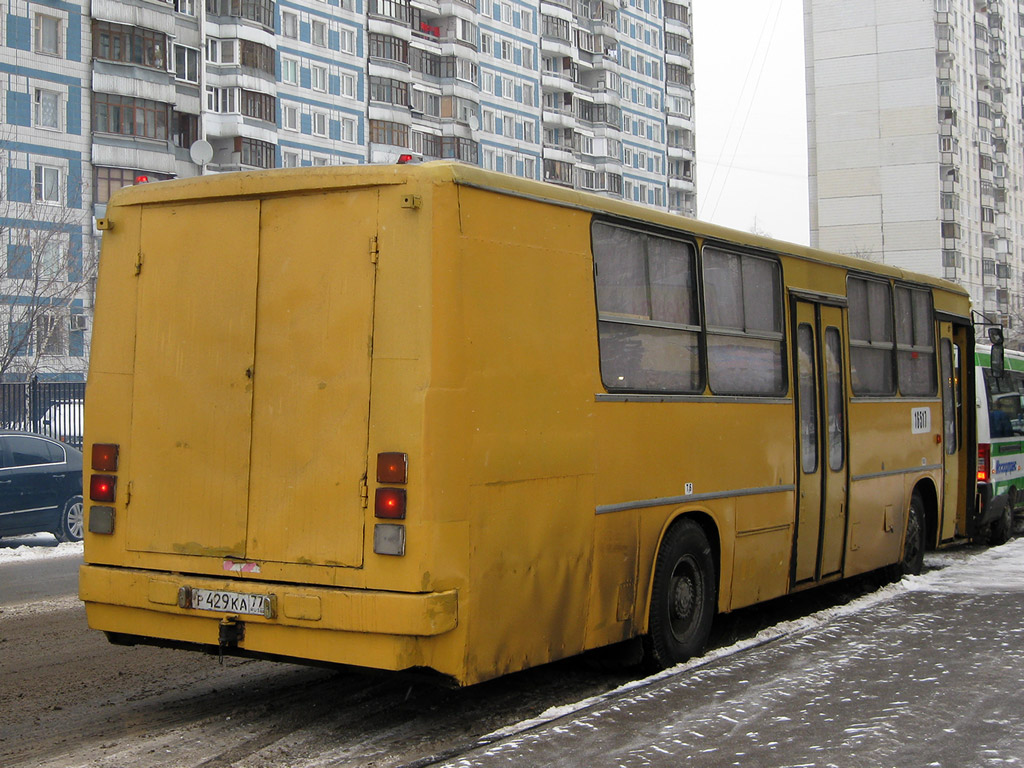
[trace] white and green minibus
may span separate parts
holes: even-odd
[[[991,363],[991,347],[979,346],[975,349],[978,444],[977,485],[979,509],[984,520],[992,520],[987,529],[989,544],[1003,544],[1013,533],[1015,512],[1019,519],[1024,513],[1024,353],[1004,350],[1004,370],[1001,376],[994,374]]]

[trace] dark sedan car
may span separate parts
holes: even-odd
[[[83,536],[84,518],[82,492],[82,453],[77,449],[47,437],[24,432],[0,431],[0,537],[50,531],[61,541],[80,541]]]

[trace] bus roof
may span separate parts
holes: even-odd
[[[435,161],[421,164],[327,166],[234,172],[156,182],[123,188],[115,192],[110,201],[111,207],[220,198],[259,197],[305,192],[314,193],[337,189],[407,184],[412,181],[448,182],[634,220],[755,248],[886,276],[890,278],[929,285],[954,294],[969,295],[961,286],[945,280],[868,260],[790,243],[681,216],[634,203],[496,172],[453,161]]]

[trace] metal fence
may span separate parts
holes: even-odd
[[[34,379],[27,382],[0,382],[0,428],[33,431],[53,437],[80,448],[82,444],[85,382],[42,382]]]

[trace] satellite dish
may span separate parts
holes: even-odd
[[[477,114],[470,114],[468,122],[471,131],[475,132],[480,129],[480,120]]]
[[[194,142],[191,146],[189,150],[192,161],[200,166],[204,166],[212,159],[214,154],[212,145],[206,140],[201,139]]]

